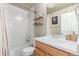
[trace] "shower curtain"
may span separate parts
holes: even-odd
[[[6,21],[7,17],[6,19],[7,15],[7,4],[3,3],[0,3],[0,56],[8,56],[9,55],[8,44],[8,37],[7,32]]]

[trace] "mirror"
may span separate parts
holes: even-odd
[[[52,36],[57,35],[64,35],[71,34],[75,33],[77,36],[79,33],[79,29],[78,28],[79,24],[79,20],[78,20],[79,18],[78,14],[79,16],[79,5],[77,4],[70,6],[60,10],[58,10],[54,12],[52,12],[48,14],[47,25],[47,35],[54,35]],[[57,18],[58,19],[58,23],[54,24],[52,24],[52,17],[56,17],[55,16],[59,17]],[[53,10],[53,9],[52,8],[52,10]],[[55,20],[56,20],[56,19],[55,19]]]

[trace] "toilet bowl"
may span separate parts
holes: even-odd
[[[22,55],[25,56],[32,56],[34,52],[35,48],[33,47],[27,47],[22,50]]]

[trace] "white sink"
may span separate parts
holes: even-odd
[[[44,40],[57,43],[63,43],[67,42],[67,40],[63,38],[59,38],[47,37],[41,37],[42,40]]]
[[[56,39],[58,38],[54,38],[52,39],[48,39],[48,41],[58,43],[62,43],[66,42],[66,40]]]

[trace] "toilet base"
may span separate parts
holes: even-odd
[[[34,53],[30,54],[22,54],[22,56],[34,56]]]

